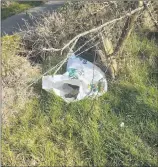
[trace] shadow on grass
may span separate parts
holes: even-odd
[[[147,38],[150,40],[154,40],[158,45],[158,31],[156,32],[148,32],[147,34]]]
[[[134,85],[129,84],[129,85],[115,85],[112,91],[114,97],[115,97],[111,102],[111,107],[114,112],[117,116],[121,116],[125,122],[125,125],[131,128],[135,134],[148,144],[149,146],[157,148],[156,147],[158,146],[157,143],[157,136],[158,138],[157,131],[157,122],[158,114],[157,112],[158,108],[156,105],[156,92],[153,91],[153,95],[147,87],[145,90],[141,90],[141,88],[137,87],[137,89]]]

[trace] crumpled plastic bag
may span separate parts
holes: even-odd
[[[67,66],[67,70],[63,75],[47,76],[43,76],[42,81],[42,88],[49,92],[54,91],[56,95],[60,96],[63,99],[67,102],[69,102],[81,100],[87,97],[94,97],[99,96],[106,92],[107,90],[107,81],[105,77],[105,75],[101,70],[101,69],[92,63],[80,57],[77,57],[73,54],[68,60]]]

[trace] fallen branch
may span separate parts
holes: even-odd
[[[91,33],[98,32],[103,28],[108,25],[113,23],[117,21],[119,21],[136,13],[144,8],[144,6],[143,6],[141,7],[140,7],[121,17],[105,23],[98,27],[92,29],[88,31],[82,32],[84,33],[79,34],[76,36],[71,40],[63,47],[59,49],[55,48],[50,48],[46,49],[48,48],[43,48],[44,51],[60,51],[62,52],[64,50],[75,41],[75,40],[80,38],[81,37]]]
[[[111,54],[114,56],[118,55],[119,52],[121,54],[123,50],[124,46],[126,42],[126,41],[130,35],[133,29],[135,21],[136,21],[138,17],[138,13],[134,13],[134,14],[129,17],[129,15],[125,23],[124,27],[122,31],[122,33],[119,39],[116,47],[113,53]],[[141,1],[138,2],[139,7],[142,7],[143,5]]]

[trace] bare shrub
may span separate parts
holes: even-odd
[[[104,51],[105,48],[101,39],[101,32],[111,44],[115,53],[115,49],[119,52],[120,40],[125,41],[120,38],[126,38],[122,36],[124,30],[128,27],[128,19],[131,20],[129,16],[130,12],[139,7],[138,2],[119,2],[111,1],[109,2],[100,0],[96,1],[92,0],[91,1],[69,2],[63,7],[51,14],[48,13],[42,16],[43,17],[34,24],[36,25],[35,29],[30,28],[25,34],[23,40],[27,50],[31,53],[29,57],[32,61],[36,62],[40,62],[47,60],[44,64],[44,71],[48,70],[51,66],[55,65],[60,61],[64,59],[67,54],[68,47],[61,52],[42,50],[45,48],[57,48],[58,51],[76,36],[86,31],[93,29],[102,25],[112,20],[116,20],[118,21],[114,22],[100,29],[97,32],[89,33],[78,39],[76,46],[74,48],[75,54],[79,54],[85,58],[89,60],[94,61],[95,50],[100,50]],[[136,24],[131,23],[131,26],[134,31],[139,33],[142,25],[141,19],[144,12],[143,10],[139,10],[137,12],[138,17],[135,18]],[[102,68],[101,60],[96,60],[99,67]],[[119,64],[118,60],[114,60],[114,62]],[[84,48],[79,48],[83,45],[84,43]],[[107,67],[110,62],[107,61]],[[119,17],[123,19],[117,20]],[[125,36],[129,36],[128,32]],[[86,50],[86,54],[85,53],[81,54]],[[87,51],[88,48],[92,48]],[[143,4],[141,8],[143,9]],[[107,54],[104,52],[105,56]],[[123,52],[120,54],[124,54]]]
[[[49,56],[57,56],[57,54],[59,58],[60,53],[53,53],[45,52],[45,54],[41,54],[41,50],[44,48],[54,47],[55,48],[60,48],[78,34],[91,29],[100,25],[108,21],[116,18],[120,16],[125,14],[126,10],[125,11],[125,6],[122,6],[122,2],[119,3],[102,1],[82,1],[78,2],[71,2],[67,4],[59,10],[53,13],[54,14],[49,14],[43,15],[43,17],[40,21],[36,22],[36,27],[34,30],[30,28],[30,31],[28,31],[23,38],[28,50],[33,51],[29,58],[37,56],[37,60],[42,59]],[[112,42],[115,47],[122,28],[124,25],[125,20],[123,20],[111,25],[107,26],[104,30],[106,35]],[[83,40],[85,42],[95,34],[90,34],[81,39],[83,45]],[[96,38],[92,43],[96,43],[94,42],[100,39]],[[76,50],[79,46],[81,41],[77,44]],[[97,32],[95,35],[99,34]]]

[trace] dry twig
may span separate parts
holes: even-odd
[[[145,6],[152,20],[155,25],[155,26],[158,30],[158,20],[157,22],[153,15],[149,7],[149,4],[144,3]]]

